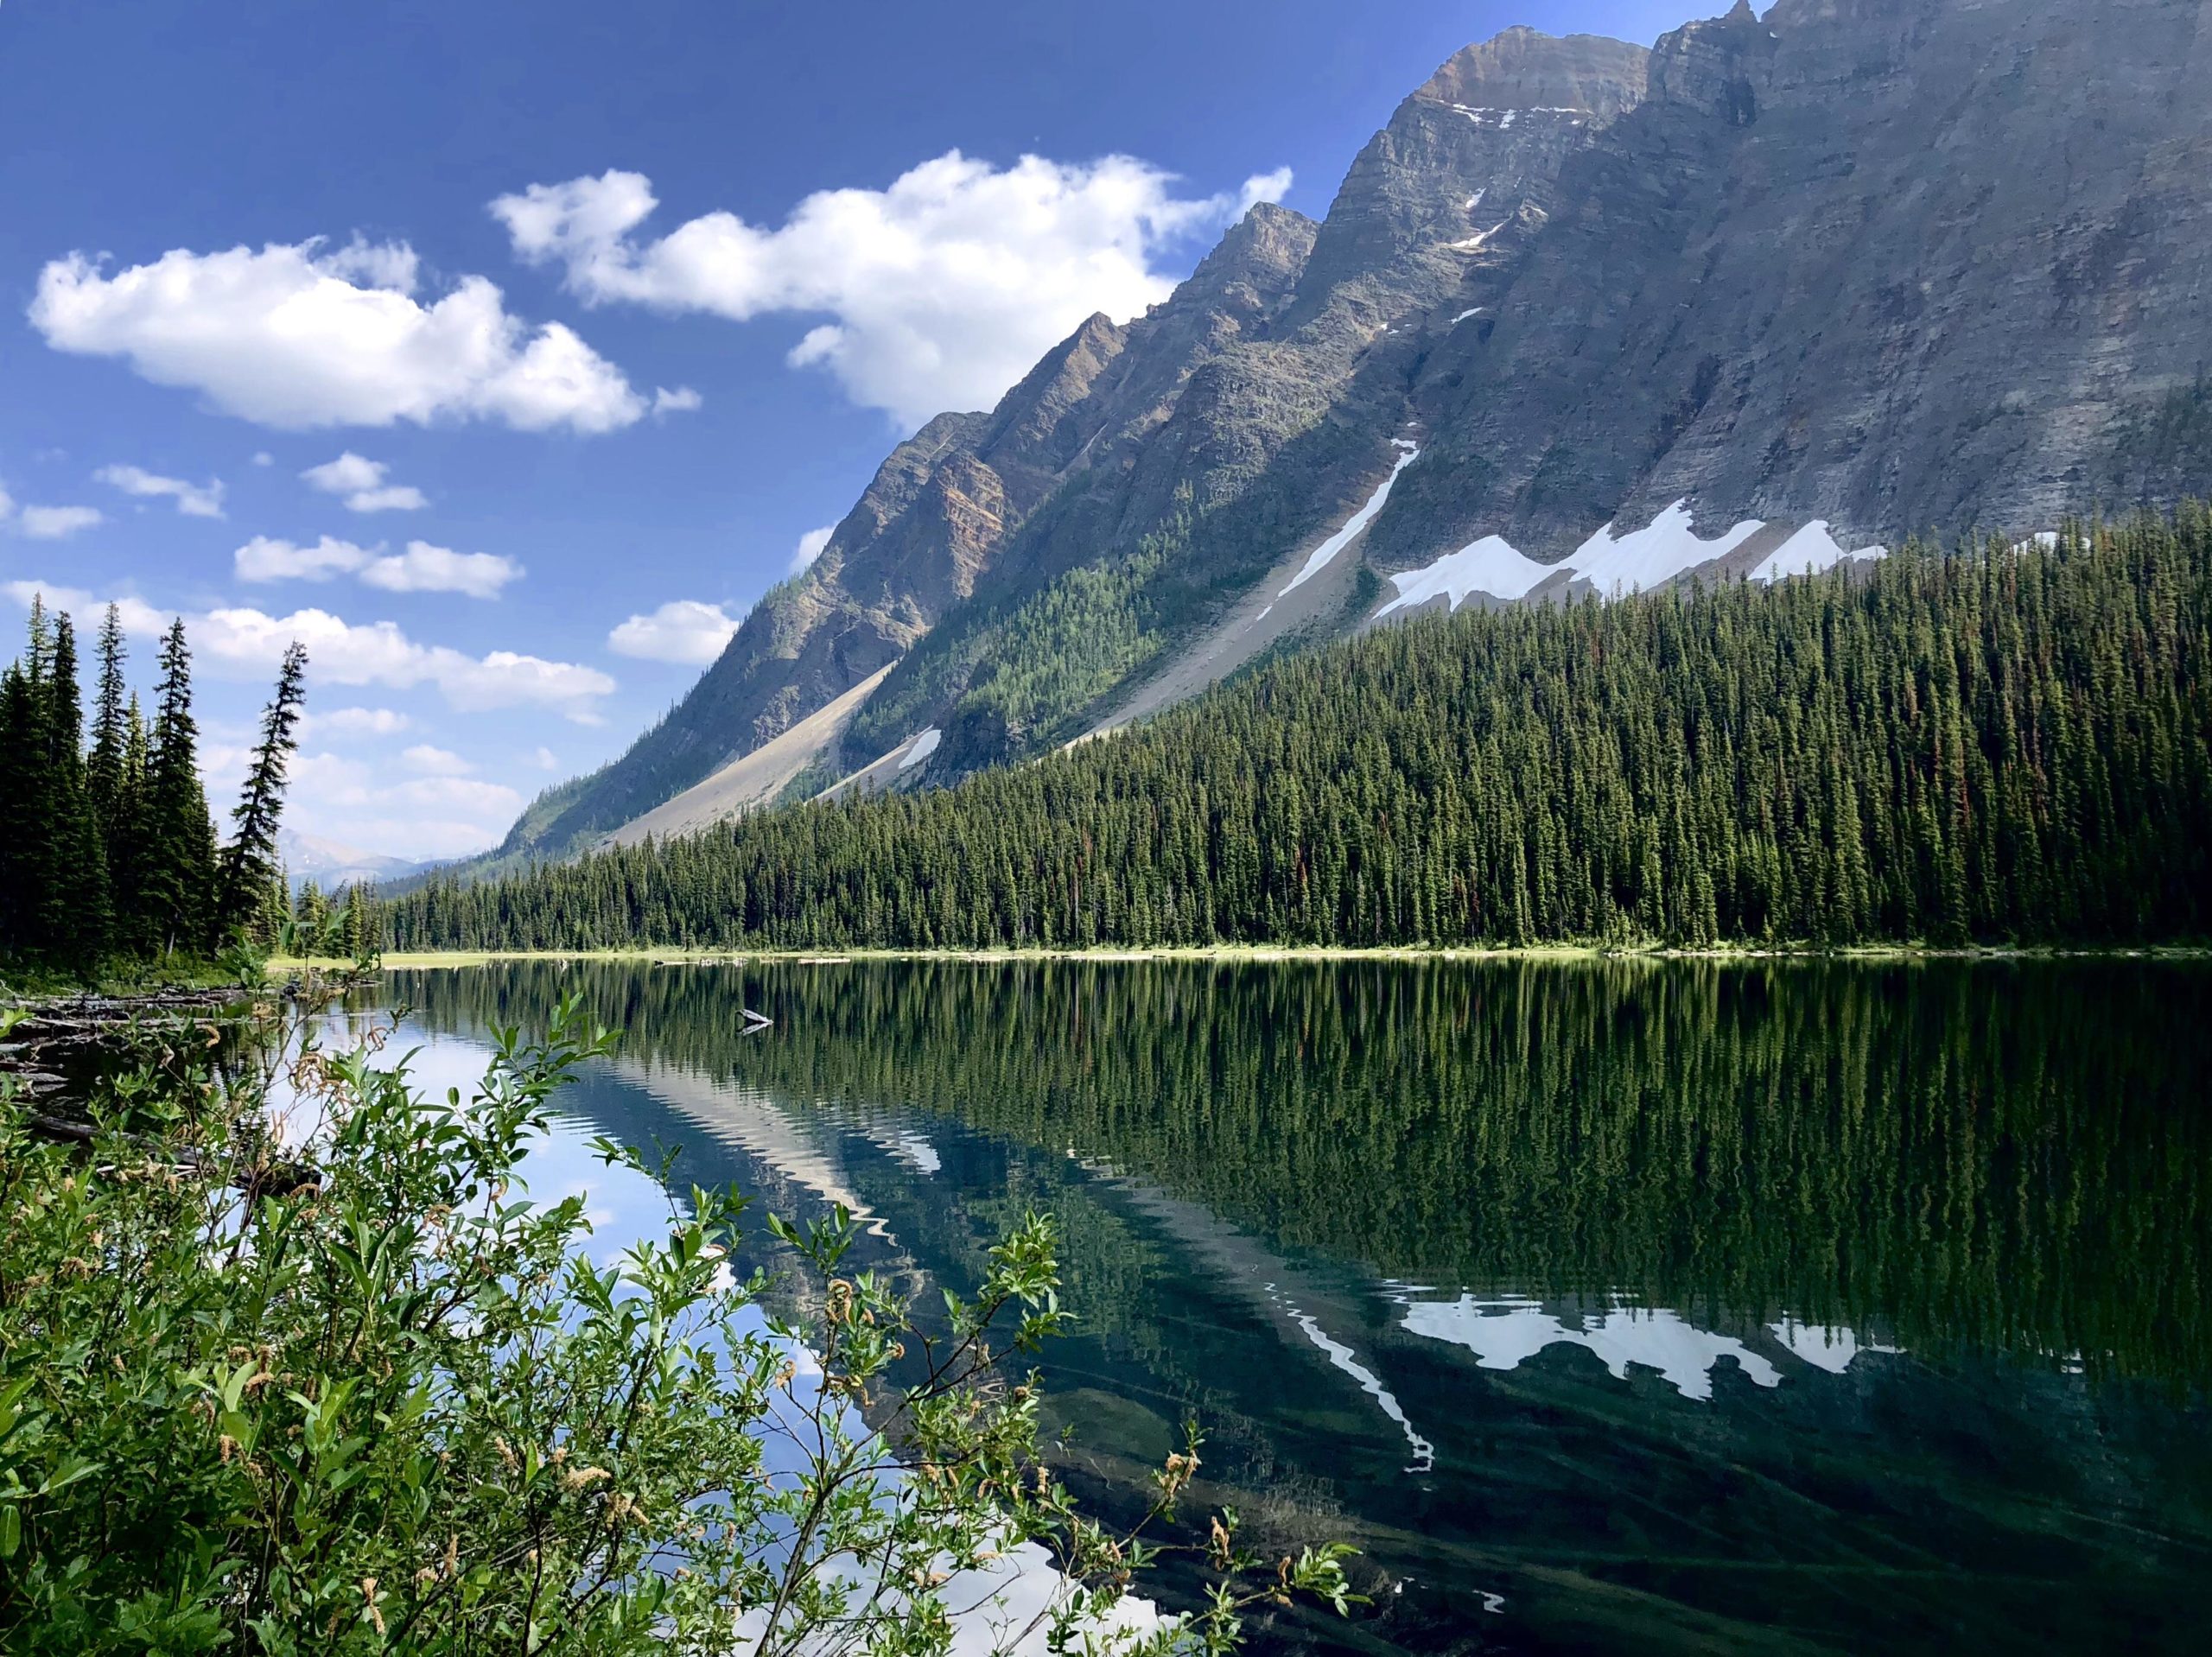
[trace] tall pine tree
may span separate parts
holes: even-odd
[[[260,918],[270,885],[279,873],[276,837],[289,757],[296,750],[307,656],[304,647],[295,640],[283,657],[274,695],[263,717],[260,738],[239,803],[233,811],[233,835],[222,854],[215,924],[219,935],[253,928]]]
[[[46,776],[48,852],[48,879],[41,905],[45,953],[80,965],[97,961],[107,949],[111,914],[105,846],[86,776],[74,633],[71,618],[66,613],[56,617],[43,713],[40,761]]]
[[[158,657],[161,676],[145,784],[136,914],[141,946],[154,953],[198,952],[212,944],[216,842],[198,766],[196,724],[193,717],[189,658],[182,621],[179,618],[165,635]]]

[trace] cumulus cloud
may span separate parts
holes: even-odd
[[[525,573],[518,562],[505,556],[477,553],[461,553],[418,540],[410,541],[404,553],[376,558],[359,572],[365,584],[387,591],[406,593],[456,593],[480,599],[496,599],[504,587]]]
[[[372,461],[348,450],[333,460],[308,468],[300,476],[316,490],[341,497],[349,511],[364,513],[393,510],[411,511],[424,507],[428,501],[420,490],[411,486],[389,485],[385,480],[390,467],[385,463]]]
[[[77,505],[24,505],[16,516],[16,524],[21,534],[29,538],[41,540],[61,540],[104,522],[103,514],[96,508]]]
[[[110,465],[94,473],[95,479],[134,497],[151,498],[169,498],[175,501],[178,512],[187,516],[221,519],[225,515],[222,506],[225,487],[219,479],[212,479],[206,485],[195,486],[186,480],[162,476],[132,465]]]
[[[376,556],[373,550],[325,535],[313,546],[302,546],[281,538],[257,536],[233,552],[234,572],[240,581],[259,583],[286,580],[323,581],[363,570]]]
[[[300,725],[302,740],[327,735],[383,736],[396,734],[411,727],[409,716],[392,709],[379,708],[349,707],[319,714],[310,711],[303,715]]]
[[[533,327],[507,312],[499,288],[480,276],[466,276],[428,304],[417,300],[418,259],[407,244],[353,243],[336,250],[316,239],[202,253],[181,249],[110,274],[104,262],[75,252],[42,269],[29,318],[52,348],[125,359],[143,379],[199,391],[218,409],[282,429],[484,418],[531,431],[560,427],[595,434],[636,422],[651,406],[617,369],[560,323]]]
[[[675,389],[661,388],[656,390],[652,406],[655,416],[664,416],[671,413],[693,411],[702,406],[702,398],[700,393],[690,387],[679,387]]]
[[[42,599],[48,608],[64,611],[80,619],[103,613],[111,600],[99,599],[83,589],[34,580],[16,580],[0,586],[0,590],[20,606],[28,607],[35,597]],[[143,638],[157,638],[167,629],[171,618],[134,596],[124,594],[114,599],[120,624],[128,634]]]
[[[474,778],[442,776],[379,778],[372,767],[350,756],[306,750],[293,758],[287,818],[300,827],[350,842],[391,848],[403,855],[428,858],[461,856],[497,841],[522,804],[521,795],[505,785]],[[236,771],[242,777],[245,751],[240,749]]]
[[[789,567],[790,574],[796,575],[810,567],[826,548],[834,532],[834,526],[825,526],[807,531],[800,536]]]
[[[609,632],[607,644],[619,654],[638,658],[679,665],[699,666],[711,665],[740,625],[718,605],[686,600],[666,602],[649,614],[634,614]]]
[[[1157,262],[1192,232],[1220,228],[1257,200],[1277,198],[1290,183],[1288,169],[1252,178],[1236,194],[1179,200],[1171,175],[1124,156],[1074,166],[1027,156],[1004,170],[954,151],[912,168],[884,189],[833,189],[806,197],[778,229],[754,225],[726,211],[696,217],[657,240],[632,236],[658,205],[645,175],[619,170],[528,187],[490,204],[523,259],[562,266],[567,287],[589,303],[627,302],[742,321],[772,313],[827,314],[789,353],[793,365],[824,367],[857,403],[885,409],[909,429],[945,408],[988,408],[1048,348],[1096,311],[1124,320],[1166,296],[1173,283]]]
[[[457,710],[474,712],[527,707],[550,709],[580,724],[598,724],[598,702],[617,688],[612,677],[594,668],[503,650],[476,657],[447,646],[419,644],[391,620],[355,625],[321,608],[304,608],[280,616],[247,606],[226,606],[183,618],[196,666],[216,676],[258,680],[273,672],[289,644],[296,639],[308,649],[310,683],[405,689],[429,684]],[[49,606],[82,617],[99,613],[108,601],[66,585],[19,579],[0,587],[20,606],[41,594]],[[116,600],[125,630],[141,637],[159,636],[171,618],[134,596]]]
[[[393,555],[327,536],[310,547],[270,536],[256,536],[234,552],[234,570],[239,579],[251,583],[287,580],[326,581],[342,575],[355,575],[364,584],[391,593],[454,593],[481,599],[495,599],[504,587],[525,573],[519,562],[505,556],[458,552],[419,540],[408,542],[405,551]]]
[[[402,761],[412,770],[427,776],[461,777],[473,775],[477,767],[457,753],[429,744],[418,744],[408,747],[401,755]]]

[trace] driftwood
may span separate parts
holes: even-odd
[[[66,1096],[83,1084],[49,1067],[71,1057],[121,1052],[142,1040],[178,1033],[178,1025],[213,1032],[216,1015],[226,1013],[246,998],[242,989],[164,990],[139,996],[86,995],[35,1005],[29,1017],[17,1020],[0,1050],[0,1076],[11,1079],[19,1094],[42,1102]],[[321,1173],[308,1162],[283,1160],[230,1170],[226,1182],[254,1197],[320,1188]],[[56,1142],[91,1145],[101,1130],[84,1119],[31,1109],[22,1118],[31,1133]],[[195,1173],[215,1171],[196,1151],[125,1132],[123,1139],[158,1163]]]

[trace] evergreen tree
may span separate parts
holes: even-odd
[[[111,914],[105,846],[86,775],[74,632],[71,618],[64,613],[55,618],[39,764],[45,775],[48,866],[40,929],[45,952],[79,965],[97,961],[107,948]]]
[[[35,944],[35,922],[44,869],[37,855],[43,778],[40,765],[35,696],[29,677],[18,662],[0,673],[0,953],[29,951]]]
[[[111,603],[105,610],[98,641],[99,662],[91,752],[87,765],[88,783],[111,866],[114,862],[117,840],[124,826],[124,778],[129,736],[126,712],[127,689],[124,668],[126,652],[118,606]]]
[[[613,849],[478,886],[435,879],[387,905],[387,942],[406,948],[592,948],[644,942],[717,947],[1081,947],[1099,943],[1962,943],[2200,941],[2212,936],[2212,511],[2191,505],[2166,518],[2063,531],[2054,546],[1905,547],[1878,563],[1808,577],[1425,618],[1287,658],[1136,728],[1027,765],[980,771],[955,786],[767,809],[695,836]]]
[[[212,944],[216,847],[197,761],[197,727],[192,714],[189,657],[181,618],[166,633],[157,658],[161,672],[140,825],[143,848],[136,898],[140,946],[154,953],[202,951]]]
[[[239,803],[233,811],[233,833],[222,855],[215,923],[219,935],[252,929],[260,916],[270,884],[279,873],[276,837],[289,757],[295,752],[307,657],[304,646],[295,641],[283,657],[274,696],[264,713],[259,740]]]

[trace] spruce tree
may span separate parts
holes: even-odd
[[[41,870],[32,854],[40,782],[35,703],[30,682],[20,663],[10,663],[0,677],[0,952],[13,954],[29,949]]]
[[[233,834],[222,855],[215,923],[220,935],[251,928],[261,914],[266,893],[279,868],[276,839],[289,757],[296,750],[307,656],[304,647],[295,640],[283,656],[274,696],[264,712],[260,738],[238,805],[233,809]]]
[[[197,728],[192,713],[189,655],[181,618],[166,633],[157,658],[161,673],[144,792],[143,860],[137,876],[137,912],[142,945],[158,953],[204,951],[213,942],[212,916],[215,869],[215,838],[197,765]]]
[[[43,722],[44,750],[39,759],[46,774],[49,868],[42,904],[43,948],[49,955],[81,965],[98,960],[108,946],[111,913],[105,846],[86,776],[74,633],[71,618],[64,613],[55,619]]]
[[[118,606],[111,603],[105,610],[98,641],[99,669],[95,695],[91,751],[87,764],[87,776],[95,809],[111,851],[119,826],[128,733],[125,708],[128,693],[124,668],[126,654]]]

